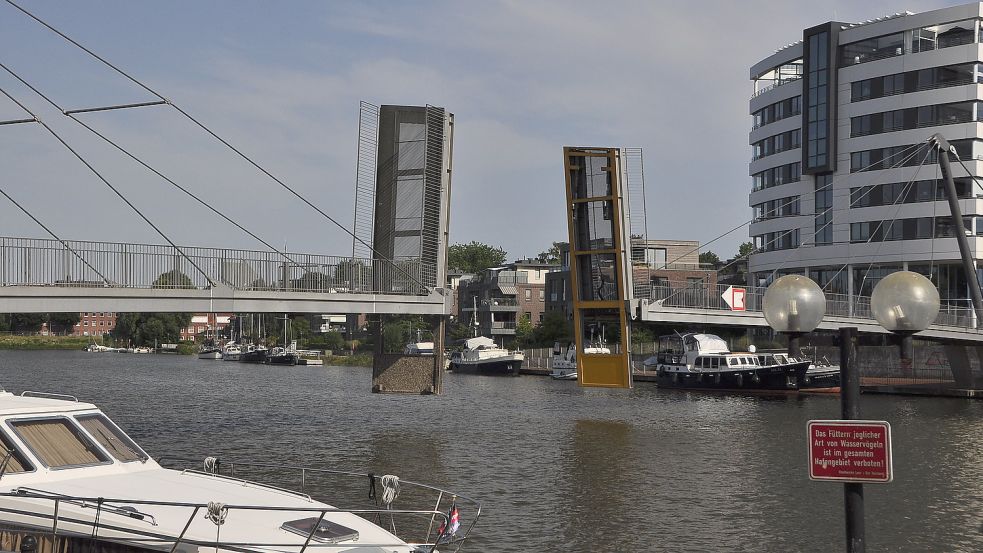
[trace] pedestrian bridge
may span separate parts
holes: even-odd
[[[420,282],[434,282],[437,268],[415,259],[393,261],[299,253],[119,243],[0,237],[0,312],[75,312],[98,311],[131,312],[277,312],[423,314],[443,314],[449,312],[451,297],[442,287],[424,288]]]
[[[733,311],[722,296],[728,286],[722,285],[679,288],[664,286],[635,286],[635,299],[631,300],[631,312],[634,319],[648,322],[677,324],[681,327],[700,324],[743,327],[750,326],[768,326],[762,312],[762,302],[766,287],[745,287],[745,311]],[[888,333],[871,314],[869,297],[837,294],[826,294],[827,304],[825,316],[818,329],[835,330],[842,327],[857,327],[860,332],[877,333]],[[978,326],[971,307],[943,305],[935,322],[930,328],[919,333],[920,337],[983,343],[983,331]]]

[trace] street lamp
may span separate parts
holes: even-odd
[[[891,274],[884,278],[875,286],[871,298],[871,311],[880,325],[901,338],[900,356],[902,369],[907,370],[911,368],[913,357],[913,334],[926,329],[935,321],[940,308],[940,297],[938,291],[931,281],[923,275],[908,271],[899,271]]]
[[[799,342],[801,336],[815,329],[822,320],[826,309],[826,300],[823,291],[813,280],[801,275],[786,275],[773,282],[767,289],[763,298],[763,314],[770,327],[776,331],[788,335],[788,352],[790,357],[802,358]]]

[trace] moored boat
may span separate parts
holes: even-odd
[[[173,470],[152,458],[93,404],[81,402],[71,396],[25,392],[18,396],[0,390],[0,443],[4,448],[0,485],[0,526],[11,543],[27,544],[32,537],[38,551],[99,551],[115,553],[158,553],[164,551],[217,551],[228,553],[434,552],[440,544],[460,545],[469,535],[480,513],[480,503],[456,493],[394,477],[325,469],[231,463],[208,456],[197,469]],[[334,497],[330,504],[308,495],[312,481],[335,482],[317,489],[337,494],[350,488],[341,479],[351,477],[379,489],[380,502],[369,508],[348,509],[337,505],[344,497]],[[301,489],[295,491],[240,477],[248,469],[282,482],[287,479],[273,473],[288,470],[303,475]],[[407,499],[421,493],[429,496],[427,508],[398,497],[402,488]],[[391,531],[372,522],[389,525]]]
[[[512,351],[498,346],[492,339],[485,337],[475,337],[465,341],[465,350],[452,353],[450,361],[450,370],[454,372],[499,375],[518,376],[524,359],[524,354],[520,351]]]
[[[222,351],[222,359],[225,361],[240,361],[241,353],[242,351],[239,345],[233,341],[229,341],[231,342],[226,343]]]
[[[688,333],[660,337],[659,352],[644,361],[645,369],[657,371],[657,382],[660,387],[710,389],[747,389],[797,391],[802,387],[811,361],[784,358],[785,363],[769,362],[755,353],[752,345],[747,352],[731,352],[724,340],[713,334]]]
[[[244,363],[261,364],[266,362],[268,351],[265,346],[259,345],[249,344],[241,352],[239,361]]]
[[[216,346],[203,346],[200,350],[198,354],[198,358],[201,359],[218,360],[222,359],[222,349]]]

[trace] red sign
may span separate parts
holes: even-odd
[[[808,421],[810,478],[814,480],[827,480],[866,483],[885,483],[893,481],[893,473],[890,424],[884,421],[819,420]]]
[[[746,296],[746,289],[729,286],[721,295],[722,299],[725,301],[732,311],[746,311],[746,306],[745,300]]]

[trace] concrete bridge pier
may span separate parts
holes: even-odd
[[[380,315],[370,315],[369,325],[373,333],[374,347],[372,389],[372,393],[433,394],[442,393],[442,377],[444,365],[444,342],[445,320],[444,316],[437,316],[433,331],[434,339],[434,355],[406,355],[402,353],[386,353],[386,345],[384,341],[384,331],[385,319]]]

